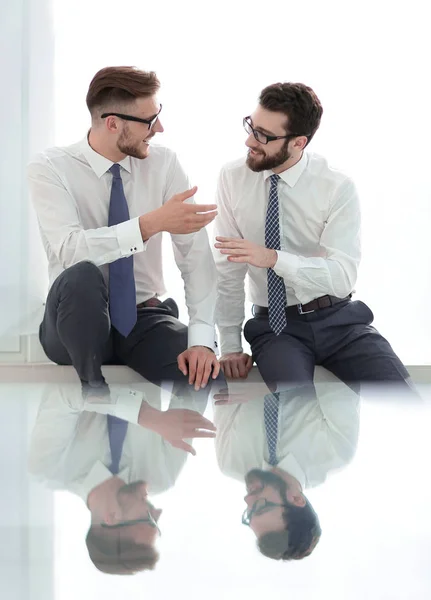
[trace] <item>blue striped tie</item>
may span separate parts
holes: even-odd
[[[111,320],[112,325],[121,334],[125,337],[129,335],[135,325],[137,320],[136,293],[133,256],[129,256],[118,260],[109,264],[109,301]],[[123,185],[120,173],[120,164],[115,164],[108,170],[113,174],[110,200],[108,226],[113,226],[129,220],[129,212],[126,198],[124,192]]]
[[[283,331],[287,324],[286,311],[285,313],[286,301],[286,292],[283,278],[278,276],[272,268],[267,269],[268,302],[269,325],[277,336]],[[277,188],[279,176],[273,173],[270,178],[270,189],[268,206],[266,215],[265,232],[265,247],[277,250],[281,250],[280,238],[279,215],[279,206]]]
[[[264,419],[267,443],[268,447],[269,457],[268,463],[273,466],[278,465],[277,452],[278,430],[279,404],[279,400],[277,396],[273,394],[267,394],[264,399]]]

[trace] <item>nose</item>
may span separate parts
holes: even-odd
[[[164,130],[164,128],[161,122],[160,118],[158,118],[154,126],[153,127],[153,132],[156,133],[162,133]]]
[[[158,522],[159,519],[163,511],[161,510],[163,509],[155,509],[151,511],[151,513],[155,521]]]
[[[250,133],[247,138],[245,144],[247,147],[255,149],[256,147],[257,149],[257,142],[255,138],[254,137],[253,133]]]

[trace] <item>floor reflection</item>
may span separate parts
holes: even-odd
[[[361,399],[343,383],[321,382],[312,389],[284,389],[273,393],[260,383],[229,383],[227,389],[216,382],[211,390],[196,393],[188,387],[166,385],[162,388],[144,381],[127,386],[110,384],[108,390],[89,391],[74,383],[0,384],[0,400],[4,415],[1,463],[5,481],[10,482],[3,498],[2,525],[3,537],[0,565],[10,593],[17,578],[28,583],[16,597],[64,600],[77,596],[87,600],[102,592],[108,598],[122,596],[141,597],[142,590],[156,597],[218,598],[261,597],[271,585],[271,597],[284,598],[287,592],[309,599],[330,594],[332,598],[426,598],[431,590],[427,559],[431,549],[430,488],[426,474],[431,447],[429,439],[429,402],[420,405],[376,391]],[[32,595],[27,594],[29,580],[32,584]]]

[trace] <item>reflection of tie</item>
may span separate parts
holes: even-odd
[[[123,336],[127,337],[136,323],[137,318],[136,297],[136,291],[134,275],[133,256],[118,259],[118,260],[109,264],[109,299],[111,320],[112,324]],[[120,173],[120,164],[115,164],[109,169],[113,176],[110,200],[108,226],[113,226],[129,220],[129,212],[126,198],[124,192],[123,185]]]
[[[283,278],[278,276],[272,268],[268,268],[267,273],[268,297],[268,304],[269,324],[276,335],[280,334],[286,326],[287,322],[285,309],[286,305],[286,292]],[[270,178],[270,188],[269,199],[266,216],[265,231],[265,243],[266,247],[276,250],[281,250],[280,238],[279,215],[279,206],[277,188],[279,176],[273,173]]]
[[[279,400],[277,396],[272,394],[267,394],[264,399],[264,419],[269,456],[269,464],[274,466],[278,464],[277,454],[276,450],[277,448],[278,430]]]
[[[108,431],[111,454],[111,465],[109,469],[113,475],[118,475],[120,468],[120,464],[124,442],[126,435],[129,422],[111,415],[107,415],[108,427]]]

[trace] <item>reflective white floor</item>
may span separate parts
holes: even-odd
[[[22,383],[0,383],[0,399],[2,414],[0,445],[1,493],[0,508],[0,596],[9,600],[49,600],[143,598],[231,599],[264,597],[345,600],[425,599],[431,597],[431,536],[429,462],[431,451],[429,403],[414,407],[407,401],[361,400],[358,413],[359,437],[351,462],[327,477],[326,482],[305,491],[320,519],[323,536],[311,556],[299,561],[276,561],[260,556],[252,531],[240,523],[244,505],[245,485],[221,472],[216,456],[214,439],[195,440],[196,456],[186,455],[184,467],[161,494],[150,495],[155,506],[164,509],[159,524],[163,534],[156,544],[161,557],[154,570],[126,577],[99,573],[89,559],[85,539],[91,516],[82,499],[62,485],[58,473],[68,476],[64,468],[55,471],[51,465],[61,460],[70,441],[65,436],[61,445],[48,426],[44,443],[34,446],[34,433],[41,401],[46,401],[46,385]],[[209,402],[204,415],[217,423],[217,412],[224,409]],[[158,462],[160,447],[146,444],[142,449]],[[322,409],[322,423],[335,418],[326,405]],[[58,390],[59,404],[65,393],[58,384],[49,391]],[[39,467],[35,470],[31,455],[38,452]],[[334,401],[331,411],[346,409]],[[318,438],[311,435],[309,443],[311,448]],[[250,422],[250,435],[255,435],[254,423]],[[347,434],[354,439],[354,423]],[[69,415],[78,411],[69,407]]]

